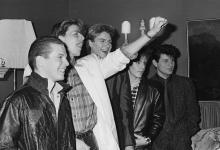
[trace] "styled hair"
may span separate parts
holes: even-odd
[[[79,19],[71,19],[67,20],[64,20],[55,24],[52,28],[51,35],[57,37],[61,35],[62,36],[64,36],[66,33],[69,27],[69,26],[74,25],[78,26],[80,30],[81,33],[84,34],[84,27],[83,22]]]
[[[89,26],[88,32],[86,38],[88,40],[94,41],[94,40],[99,34],[103,32],[108,32],[106,33],[110,34],[110,35],[112,39],[115,33],[115,29],[110,25],[102,24],[95,24],[93,25],[90,27]]]
[[[159,61],[161,54],[165,54],[171,57],[175,60],[179,57],[180,57],[181,54],[179,50],[174,46],[170,44],[161,44],[163,45],[158,45],[151,48],[153,48],[152,59],[153,61],[154,59],[157,63]]]
[[[38,38],[31,44],[30,49],[28,54],[28,58],[29,64],[32,70],[34,70],[36,67],[36,58],[37,56],[41,56],[45,58],[48,58],[49,55],[52,51],[51,44],[56,44],[63,45],[65,48],[65,45],[61,40],[56,37],[50,36],[47,36]]]
[[[129,66],[133,64],[133,62],[139,62],[142,57],[146,57],[147,61],[145,68],[145,70],[141,78],[145,80],[146,79],[148,78],[149,70],[151,65],[152,57],[152,49],[150,47],[146,46],[147,47],[143,47],[138,53],[138,56],[134,59],[130,61]]]
[[[116,32],[114,27],[110,25],[104,24],[95,24],[91,26],[88,29],[88,31],[86,37],[86,46],[87,50],[90,50],[89,41],[89,40],[94,41],[94,40],[100,33],[105,32],[109,34],[112,40],[114,37]]]
[[[150,59],[152,54],[152,49],[148,47],[144,47],[138,52],[138,56],[130,62],[137,62],[141,60],[139,59],[143,56],[144,56],[148,59]]]

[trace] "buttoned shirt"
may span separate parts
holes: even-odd
[[[58,113],[60,102],[60,96],[59,91],[63,90],[62,89],[62,86],[58,83],[55,82],[55,83],[52,81],[48,79],[48,88],[49,96],[54,104],[56,110],[56,114],[58,117]]]
[[[73,120],[75,131],[78,132],[82,133],[93,129],[97,122],[97,110],[96,106],[88,92],[74,67],[72,68],[69,73],[68,76],[68,84],[70,84],[73,88],[69,91],[67,95],[70,102],[72,113]]]

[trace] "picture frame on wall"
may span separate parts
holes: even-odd
[[[193,81],[195,85],[196,94],[198,101],[205,101],[220,100],[220,19],[207,19],[205,20],[191,20],[187,21],[187,37],[189,56],[189,76]]]

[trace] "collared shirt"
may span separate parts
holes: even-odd
[[[54,81],[48,80],[48,86],[49,96],[54,104],[56,109],[56,114],[58,117],[58,113],[60,102],[60,96],[59,91],[63,90],[62,89],[62,87],[59,83],[55,82],[56,83],[52,82]]]
[[[76,132],[78,132],[82,133],[93,129],[97,122],[97,108],[95,104],[92,99],[87,90],[83,84],[75,68],[72,68],[68,75],[68,84],[70,84],[73,88],[69,91],[67,96],[70,101],[71,108],[74,127]]]

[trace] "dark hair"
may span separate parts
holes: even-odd
[[[141,60],[139,59],[143,56],[144,56],[148,59],[151,58],[152,53],[152,49],[148,47],[144,47],[138,52],[138,56],[134,59],[133,58],[132,62],[137,62]]]
[[[65,48],[65,45],[61,40],[56,37],[50,36],[47,36],[38,38],[31,44],[30,49],[28,54],[28,58],[29,64],[32,70],[34,70],[36,67],[36,57],[39,56],[44,56],[42,57],[47,58],[49,54],[50,54],[52,49],[51,48],[51,44],[56,44],[63,45]]]
[[[141,78],[143,79],[147,79],[148,77],[149,70],[151,65],[152,57],[151,58],[152,54],[152,49],[149,47],[146,46],[144,47],[139,51],[138,56],[134,59],[130,61],[129,65],[132,65],[133,62],[139,62],[141,58],[142,57],[146,57],[147,61],[145,68],[145,70]]]
[[[105,32],[109,33],[112,39],[115,33],[115,29],[110,25],[102,24],[95,24],[91,26],[88,30],[88,31],[86,39],[89,40],[93,41],[100,33]]]
[[[180,57],[181,54],[179,50],[174,46],[170,44],[161,44],[163,45],[158,45],[151,48],[153,48],[152,59],[153,60],[157,61],[158,62],[160,58],[161,54],[165,54],[171,57],[175,60],[179,57]]]
[[[61,35],[64,36],[66,33],[69,27],[69,26],[74,25],[78,26],[80,30],[81,33],[84,34],[84,27],[83,22],[79,19],[70,19],[68,20],[64,20],[55,24],[52,29],[51,34],[52,36],[56,36],[57,37]]]
[[[114,27],[110,25],[102,24],[95,24],[93,25],[90,27],[89,27],[86,37],[86,42],[87,40],[86,46],[87,50],[90,50],[90,47],[88,43],[89,40],[94,41],[94,40],[99,34],[103,32],[107,32],[110,36],[112,40],[115,35],[115,31],[116,32]]]

